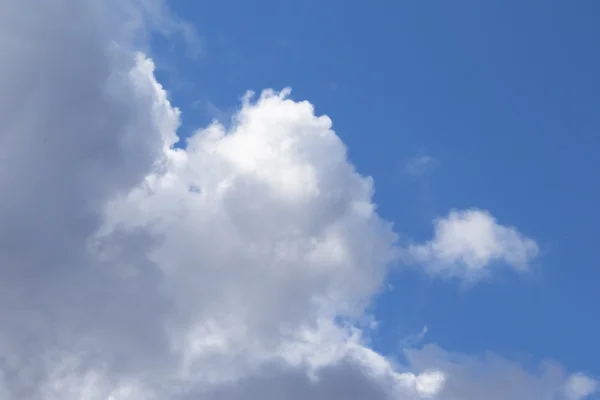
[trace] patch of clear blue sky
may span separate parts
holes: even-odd
[[[508,356],[530,355],[537,359],[551,356],[570,369],[581,369],[600,376],[598,341],[600,334],[600,267],[597,254],[600,222],[600,1],[588,0],[433,1],[283,0],[225,0],[197,2],[172,0],[175,11],[195,24],[205,41],[205,54],[195,62],[157,42],[159,76],[184,112],[183,134],[209,121],[216,109],[223,113],[237,106],[239,97],[248,89],[293,87],[293,98],[308,100],[333,119],[335,130],[349,147],[350,157],[361,173],[374,176],[380,215],[394,222],[398,231],[418,240],[431,235],[431,219],[454,208],[478,207],[490,210],[503,224],[514,225],[538,241],[543,251],[536,278],[522,278],[503,272],[494,280],[463,292],[456,283],[427,280],[423,275],[407,272],[390,277],[395,289],[377,302],[377,316],[384,321],[375,345],[392,353],[402,336],[417,333],[428,324],[427,339],[455,352],[479,352],[489,349]],[[429,154],[439,161],[438,167],[420,179],[408,179],[402,172],[404,162],[419,154]]]

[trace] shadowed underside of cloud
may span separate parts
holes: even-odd
[[[0,193],[0,318],[0,398],[30,400],[339,399],[480,399],[485,390],[477,373],[488,370],[486,384],[496,395],[505,375],[495,375],[495,362],[483,362],[475,372],[468,360],[448,361],[445,352],[413,351],[410,365],[397,365],[369,348],[360,322],[367,306],[384,281],[388,264],[397,252],[393,230],[374,211],[371,180],[358,174],[347,159],[345,147],[332,130],[329,118],[316,116],[310,103],[290,101],[287,92],[266,91],[256,100],[247,95],[229,130],[218,124],[197,131],[182,150],[173,148],[180,116],[154,78],[152,61],[136,51],[150,29],[177,26],[177,21],[165,17],[163,3],[138,0],[107,1],[69,0],[58,2],[12,0],[0,2]],[[525,398],[528,393],[542,393],[540,399],[581,398],[594,390],[592,384],[559,371],[550,382],[536,376],[521,380],[504,398]],[[518,365],[510,365],[515,374],[525,374]]]

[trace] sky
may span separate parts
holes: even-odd
[[[594,1],[462,2],[404,1],[290,1],[74,0],[9,0],[0,2],[0,266],[0,399],[47,400],[280,400],[329,399],[418,400],[600,400],[599,321],[594,229],[600,222],[600,190],[594,181],[600,168],[598,48],[600,4]]]

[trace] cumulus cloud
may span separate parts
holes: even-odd
[[[488,274],[491,267],[499,263],[509,266],[518,271],[527,271],[532,260],[538,255],[539,247],[533,239],[522,234],[514,227],[501,225],[489,212],[475,209],[460,211],[451,211],[447,217],[437,219],[434,223],[434,237],[426,243],[412,245],[407,249],[410,258],[425,265],[428,272],[445,276],[464,278],[468,280],[473,280],[481,278]]]
[[[575,373],[568,379],[564,387],[566,396],[569,400],[580,400],[585,398],[598,391],[598,381],[587,376],[581,373]]]
[[[175,148],[180,115],[154,77],[152,60],[138,51],[151,30],[170,30],[161,1],[132,0],[67,0],[59,2],[17,0],[0,2],[0,193],[0,318],[0,398],[30,400],[106,400],[381,399],[458,398],[454,391],[455,364],[440,363],[441,356],[401,366],[368,347],[368,329],[360,325],[368,305],[385,280],[387,264],[396,256],[396,235],[374,210],[372,181],[356,172],[326,116],[316,116],[310,103],[289,100],[289,92],[264,91],[258,98],[246,96],[229,129],[217,123],[195,132],[180,149]],[[466,387],[470,378],[460,375]]]

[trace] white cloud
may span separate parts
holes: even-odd
[[[451,400],[463,392],[451,392],[455,370],[435,358],[408,366],[396,365],[367,346],[363,331],[353,326],[385,280],[386,266],[395,253],[395,233],[374,211],[371,180],[358,174],[347,160],[345,149],[327,117],[315,117],[311,104],[286,99],[286,93],[264,92],[257,101],[246,98],[230,131],[217,124],[194,133],[184,150],[173,150],[180,117],[153,76],[153,61],[134,51],[148,31],[165,25],[162,3],[137,0],[65,0],[60,2],[0,1],[0,188],[0,319],[0,398],[30,400],[156,400],[331,399],[339,398],[411,400],[430,397]],[[462,385],[470,387],[469,375],[464,375]]]
[[[436,396],[443,388],[446,380],[446,375],[440,371],[434,370],[432,371],[426,371],[418,376],[416,378],[416,389],[420,396],[425,398],[432,397]]]
[[[475,209],[460,211],[453,211],[445,218],[440,218],[435,221],[435,230],[433,239],[423,244],[411,245],[408,249],[410,258],[424,264],[428,272],[452,277],[456,276],[471,280],[478,279],[486,275],[494,264],[499,262],[510,266],[518,271],[527,271],[532,260],[537,256],[539,249],[537,243],[532,239],[521,234],[516,228],[499,224],[489,212]]]
[[[577,373],[570,376],[565,385],[565,391],[567,399],[572,400],[580,400],[585,398],[598,391],[598,381],[587,376],[581,373]]]

